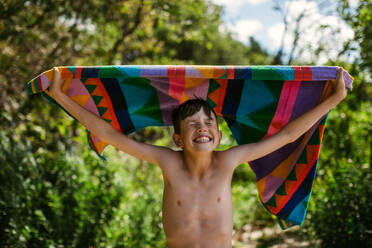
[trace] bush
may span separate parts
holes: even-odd
[[[162,192],[161,175],[157,167],[141,163],[137,160],[129,159],[124,155],[117,162],[115,159],[105,162],[89,151],[86,142],[82,142],[84,153],[75,147],[76,154],[61,152],[54,153],[40,147],[34,152],[30,142],[17,140],[8,132],[0,130],[0,195],[0,247],[165,247],[166,243],[161,221],[161,196]]]
[[[0,175],[0,206],[1,212],[0,233],[0,247],[14,247],[87,246],[96,244],[104,230],[102,224],[109,222],[113,217],[113,211],[119,204],[123,189],[114,185],[110,182],[112,177],[112,172],[102,169],[104,164],[96,159],[89,162],[92,170],[98,172],[95,183],[92,175],[89,179],[83,175],[84,164],[90,157],[80,160],[72,159],[69,155],[62,152],[54,154],[45,152],[41,147],[33,154],[30,143],[15,142],[11,135],[0,132],[0,162],[1,166]]]
[[[317,239],[320,239],[323,247],[352,247],[356,245],[360,247],[372,247],[372,242],[371,238],[372,232],[372,184],[371,186],[372,177],[367,168],[359,170],[350,166],[349,164],[345,163],[342,168],[336,171],[320,186],[315,188],[311,206],[309,209],[308,220],[304,226],[305,230]]]

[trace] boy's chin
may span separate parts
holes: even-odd
[[[213,152],[216,147],[214,144],[208,143],[206,144],[194,144],[192,148],[193,151],[201,153],[208,153]]]

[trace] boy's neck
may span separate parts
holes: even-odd
[[[202,179],[206,173],[210,168],[212,164],[213,154],[213,152],[207,153],[195,153],[189,152],[184,150],[183,153],[184,157],[184,161],[186,168],[189,172],[193,179]]]

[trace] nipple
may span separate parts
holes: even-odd
[[[181,206],[181,204],[180,200],[177,200],[177,205],[180,206]]]
[[[221,198],[219,196],[217,199],[218,204],[221,200]]]

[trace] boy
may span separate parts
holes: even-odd
[[[222,134],[219,130],[215,113],[205,101],[199,99],[188,101],[175,109],[172,116],[175,130],[173,140],[183,151],[174,151],[168,148],[155,146],[135,141],[118,132],[108,123],[78,105],[61,91],[62,81],[58,70],[54,68],[54,82],[51,87],[50,92],[51,96],[64,108],[100,139],[133,156],[157,165],[161,168],[164,181],[163,210],[163,224],[168,246],[172,248],[185,247],[231,247],[233,223],[233,208],[231,190],[231,181],[234,170],[239,164],[257,159],[278,149],[286,144],[294,141],[304,133],[332,108],[344,99],[346,95],[346,91],[342,74],[342,69],[339,69],[334,85],[333,93],[326,99],[311,110],[289,123],[277,133],[256,143],[242,145],[231,148],[225,151],[214,151],[221,139]]]

